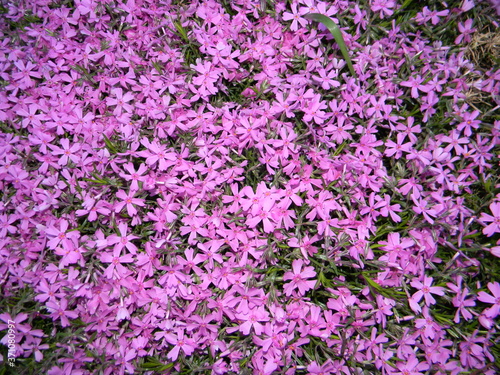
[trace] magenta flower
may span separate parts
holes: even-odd
[[[477,129],[481,123],[481,121],[476,119],[480,114],[480,112],[476,110],[471,113],[467,112],[462,113],[462,122],[457,125],[457,129],[458,131],[462,131],[463,130],[465,136],[470,137],[472,134],[472,129]]]
[[[123,201],[115,204],[115,211],[116,213],[120,212],[125,205],[127,208],[127,212],[129,216],[133,216],[137,214],[137,210],[134,205],[142,206],[140,207],[145,206],[144,199],[134,198],[136,192],[132,190],[127,194],[124,190],[119,190],[115,195]]]
[[[17,217],[13,215],[0,215],[0,238],[6,238],[6,236],[7,232],[11,234],[16,233],[17,231],[17,227],[13,225],[12,224],[17,221]]]
[[[107,240],[108,245],[115,245],[114,250],[121,251],[125,246],[129,250],[131,254],[137,254],[137,248],[131,241],[140,237],[133,235],[127,235],[128,227],[127,223],[121,223],[118,225],[120,236],[113,234],[108,237]]]
[[[483,234],[490,237],[495,233],[500,233],[500,203],[496,202],[489,205],[490,211],[492,212],[493,216],[489,214],[483,213],[482,212],[480,220],[487,223],[490,222],[490,224],[486,226],[483,230]]]
[[[308,375],[322,375],[331,374],[336,370],[335,367],[330,359],[328,359],[323,365],[319,365],[316,361],[312,361],[308,366],[307,368],[308,372]]]
[[[21,87],[26,88],[31,87],[35,85],[35,81],[31,79],[32,77],[37,78],[41,78],[41,74],[37,71],[33,69],[36,68],[36,65],[29,61],[25,64],[22,60],[14,61],[14,65],[19,69],[11,75],[15,80],[20,81]]]
[[[123,266],[122,263],[130,263],[134,262],[134,256],[131,254],[127,254],[120,257],[121,250],[116,248],[115,248],[112,255],[108,253],[102,254],[100,258],[103,263],[111,263],[104,272],[104,276],[110,279],[113,278],[123,278],[127,276],[129,272],[126,267]]]
[[[67,220],[61,219],[59,223],[60,225],[59,229],[52,224],[46,229],[46,233],[49,238],[48,244],[49,248],[54,249],[61,243],[64,245],[69,239],[78,239],[80,235],[79,231],[74,231],[68,230],[69,224]]]
[[[133,164],[132,163],[128,163],[124,165],[124,169],[130,174],[122,173],[120,173],[120,176],[131,182],[130,189],[135,191],[139,190],[139,182],[145,180],[145,177],[143,177],[144,173],[148,170],[146,166],[144,164],[140,164],[140,165],[137,171],[135,169]]]
[[[306,106],[303,107],[304,114],[303,119],[306,122],[312,122],[313,119],[316,124],[322,124],[326,118],[326,113],[322,110],[327,108],[326,103],[320,99],[321,95],[316,95],[312,100],[308,101]]]
[[[389,233],[386,241],[380,241],[379,243],[383,245],[383,249],[389,252],[394,252],[398,253],[405,249],[407,249],[411,247],[415,244],[413,240],[409,238],[400,238],[400,233]]]
[[[166,148],[161,144],[155,141],[151,142],[145,138],[141,142],[148,150],[137,153],[141,156],[146,157],[146,164],[151,167],[157,163],[160,171],[166,170],[169,166],[174,165],[177,160],[175,153],[171,152],[167,152]],[[135,173],[139,173],[140,170]]]
[[[472,313],[466,307],[472,307],[476,305],[474,299],[467,299],[469,292],[468,288],[462,288],[462,283],[463,279],[462,276],[457,276],[457,284],[447,283],[448,288],[453,291],[456,295],[452,300],[453,305],[457,308],[457,310],[454,318],[454,322],[458,324],[460,321],[460,315],[462,315],[465,320],[469,320],[473,318]]]
[[[474,28],[472,28],[473,23],[473,19],[468,19],[463,23],[459,22],[458,25],[458,29],[460,34],[457,37],[454,42],[455,44],[459,44],[463,41],[467,43],[471,42],[471,34],[472,34],[477,30]]]
[[[27,353],[33,353],[35,358],[35,362],[40,362],[43,358],[43,353],[39,350],[45,350],[50,348],[51,347],[47,344],[42,344],[42,339],[34,337],[27,341],[22,345],[23,349],[27,351]]]
[[[66,327],[70,325],[68,318],[72,319],[76,319],[79,314],[74,311],[67,310],[68,302],[64,297],[57,303],[53,301],[49,301],[46,303],[46,307],[51,313],[52,319],[60,319],[62,327]]]
[[[19,313],[14,317],[8,313],[0,313],[0,320],[4,323],[0,323],[0,331],[8,330],[8,325],[13,323],[8,323],[13,321],[15,326],[18,331],[22,333],[26,333],[30,332],[31,328],[30,324],[20,324],[25,321],[29,318],[29,315],[25,313]],[[8,344],[7,339],[7,334],[1,341],[2,344],[6,345]]]
[[[117,105],[113,111],[113,114],[119,117],[124,109],[127,112],[131,112],[133,108],[132,104],[128,104],[134,97],[133,93],[128,92],[124,94],[122,88],[118,88],[111,90],[115,97],[110,97],[106,98],[106,104],[109,106]]]
[[[76,143],[70,146],[69,139],[64,138],[60,140],[61,148],[57,146],[49,144],[48,146],[52,149],[52,155],[63,155],[59,159],[58,164],[63,166],[67,164],[69,160],[75,163],[79,163],[80,157],[77,152],[80,151],[81,147],[79,143]]]
[[[78,246],[77,240],[73,239],[72,240],[68,240],[64,242],[64,247],[56,247],[55,252],[58,255],[62,256],[60,263],[61,267],[65,267],[69,264],[74,264],[79,262],[82,267],[85,263],[81,253],[84,249]]]
[[[43,278],[39,283],[36,289],[38,295],[33,298],[37,301],[44,302],[48,300],[55,301],[59,298],[64,298],[64,293],[59,292],[62,286],[58,283],[49,283]]]
[[[197,346],[196,342],[192,339],[184,336],[184,331],[179,328],[176,334],[172,333],[165,334],[164,337],[166,341],[174,346],[167,355],[167,359],[168,358],[174,361],[178,358],[179,353],[181,349],[187,356],[193,353]]]
[[[410,306],[415,312],[420,312],[420,307],[417,303],[424,297],[426,306],[429,306],[436,303],[436,301],[433,297],[432,294],[443,296],[445,289],[442,287],[435,287],[431,286],[433,281],[433,277],[424,276],[424,281],[423,283],[416,279],[412,280],[410,284],[415,288],[420,290],[412,295],[412,300],[416,303],[412,304],[410,302]]]
[[[284,273],[283,279],[284,281],[288,280],[292,280],[291,282],[284,285],[284,290],[286,295],[289,296],[292,294],[295,289],[298,289],[300,295],[304,295],[307,291],[315,287],[316,281],[314,280],[306,280],[316,276],[316,272],[315,272],[313,267],[309,266],[302,268],[304,264],[304,260],[297,259],[292,262],[292,266],[293,272],[289,271]]]
[[[252,309],[248,312],[236,314],[236,318],[243,322],[240,325],[239,329],[243,334],[248,335],[252,327],[257,335],[261,334],[263,330],[263,325],[259,322],[266,322],[270,320],[268,313],[263,306],[259,306]]]
[[[312,244],[318,241],[319,237],[315,235],[311,238],[310,239],[308,235],[305,235],[300,242],[297,238],[293,238],[288,241],[288,245],[291,247],[299,248],[304,258],[308,263],[307,259],[310,255],[312,257],[316,253],[318,252],[317,247],[313,246]]]
[[[290,28],[291,31],[297,31],[299,28],[299,24],[303,27],[307,25],[307,20],[302,17],[305,13],[303,9],[298,10],[297,8],[297,4],[296,3],[292,3],[291,5],[292,13],[288,12],[284,12],[283,15],[283,19],[284,21],[288,21],[293,20],[291,25]]]
[[[406,361],[398,362],[396,366],[400,372],[393,373],[396,375],[423,375],[425,370],[429,369],[429,365],[425,362],[420,362],[415,355],[411,355]]]
[[[396,2],[392,0],[372,0],[371,3],[371,10],[374,12],[379,12],[380,18],[382,19],[393,14],[393,9],[396,5]]]
[[[90,222],[96,221],[99,213],[103,215],[107,215],[112,211],[108,207],[110,206],[108,202],[101,200],[97,200],[88,196],[86,196],[82,205],[84,209],[78,210],[75,212],[77,216],[87,215],[87,220]]]
[[[429,309],[425,306],[423,309],[423,318],[415,319],[415,327],[419,330],[421,335],[426,338],[434,339],[436,335],[442,330],[441,326],[434,321],[429,313]]]
[[[488,317],[493,319],[500,314],[500,283],[495,282],[493,283],[488,283],[488,288],[492,294],[491,295],[483,291],[478,293],[478,300],[482,302],[492,304],[490,308],[486,309],[485,314]]]
[[[262,221],[265,233],[270,233],[275,229],[276,225],[273,218],[272,214],[271,214],[274,203],[271,199],[266,201],[265,200],[255,216],[249,216],[247,220],[246,219],[246,224],[251,228],[257,227],[255,226]]]

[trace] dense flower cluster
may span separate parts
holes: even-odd
[[[140,369],[150,373],[265,374],[457,374],[475,369],[493,375],[500,309],[500,283],[481,271],[500,256],[500,198],[499,169],[500,123],[493,100],[500,90],[500,70],[481,71],[467,58],[464,47],[476,31],[470,9],[485,12],[485,4],[476,5],[471,0],[407,9],[393,0],[343,1],[213,1],[129,0],[21,1],[3,4],[0,52],[0,267],[2,296],[11,303],[2,305],[0,331],[12,320],[17,324],[16,355],[49,374],[134,373]],[[328,31],[303,17],[310,12],[330,16],[342,29],[357,76],[352,76]],[[452,40],[438,41],[430,31],[452,21],[457,25]],[[471,91],[487,99],[478,104],[470,100]]]

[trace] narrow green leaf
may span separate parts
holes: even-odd
[[[156,61],[152,61],[153,66],[158,72],[159,73],[162,75],[163,75],[163,69],[161,65]]]
[[[188,38],[186,30],[184,28],[180,22],[174,22],[174,25],[180,36],[185,42],[189,42],[189,38]]]
[[[108,182],[103,180],[97,180],[97,179],[95,180],[87,178],[83,178],[84,181],[100,184],[104,185],[108,185]]]
[[[340,154],[347,144],[347,143],[345,140],[343,143],[336,148],[333,154],[333,156],[337,156],[340,155]]]
[[[333,285],[330,281],[325,275],[322,271],[319,273],[318,280],[324,287],[329,288],[333,287]]]
[[[141,365],[142,368],[151,369],[156,369],[161,366],[157,365],[159,364],[149,362],[147,362]]]
[[[173,367],[174,365],[174,363],[169,363],[169,364],[162,366],[157,369],[158,372],[162,372],[167,371]]]
[[[330,31],[338,45],[345,60],[347,64],[352,76],[358,78],[355,72],[349,55],[347,49],[343,36],[341,31],[336,24],[330,17],[317,13],[310,13],[312,14],[307,14],[303,17],[311,20],[322,23]]]
[[[284,244],[276,243],[277,247],[283,249],[289,249],[290,247]]]
[[[400,10],[405,8],[409,6],[413,1],[414,0],[406,0],[401,7]]]
[[[383,289],[380,285],[368,277],[367,277],[365,273],[362,273],[363,278],[365,279],[369,286],[373,288],[378,291],[382,291]]]
[[[106,145],[106,146],[111,153],[112,154],[116,154],[118,152],[114,145],[113,144],[105,134],[103,134],[104,141]]]

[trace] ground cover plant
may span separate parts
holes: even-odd
[[[0,315],[2,374],[393,374],[495,374],[499,372],[500,256],[500,94],[498,2],[365,0],[303,1],[254,0],[216,1],[4,0],[0,9]]]

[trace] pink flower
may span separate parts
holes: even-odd
[[[208,264],[211,269],[214,265],[214,260],[220,264],[224,263],[222,256],[218,252],[222,245],[224,241],[218,240],[216,241],[211,241],[204,243],[197,243],[197,247],[204,252],[201,255],[201,259],[204,261],[208,260]]]
[[[78,246],[78,241],[74,239],[64,241],[64,247],[56,247],[55,253],[63,257],[60,261],[61,267],[65,267],[69,264],[74,264],[79,262],[82,267],[85,263],[81,251],[85,249]]]
[[[482,302],[491,304],[493,305],[484,312],[487,317],[493,318],[497,317],[500,313],[500,283],[495,282],[493,283],[488,283],[488,288],[493,295],[491,295],[483,291],[478,293],[478,300]]]
[[[90,222],[96,221],[98,216],[97,213],[107,216],[111,211],[107,208],[110,206],[108,202],[100,200],[96,201],[96,199],[87,196],[84,198],[83,207],[85,209],[78,210],[75,212],[77,216],[87,215],[87,220]]]
[[[381,241],[378,243],[382,244],[385,251],[398,253],[405,249],[409,248],[414,245],[414,241],[409,238],[400,238],[400,233],[389,233],[387,241]]]
[[[303,9],[299,10],[297,9],[297,5],[296,3],[292,3],[291,5],[292,13],[288,12],[284,12],[283,15],[283,20],[286,21],[293,20],[291,25],[290,28],[291,31],[297,31],[299,28],[299,24],[303,27],[307,25],[307,20],[301,17],[304,13]]]
[[[174,165],[177,160],[175,153],[171,152],[167,152],[164,146],[155,141],[151,142],[144,138],[141,142],[148,150],[139,152],[138,155],[141,156],[146,157],[146,163],[148,166],[152,166],[158,163],[158,167],[160,171],[166,170],[169,166]]]
[[[52,223],[46,230],[46,234],[50,239],[47,243],[50,249],[55,249],[61,242],[64,246],[69,239],[77,239],[80,237],[80,233],[78,231],[74,231],[68,230],[69,224],[67,220],[61,219],[59,224],[61,225],[58,230]]]
[[[308,262],[307,258],[310,256],[312,257],[316,253],[318,252],[317,247],[311,245],[314,243],[318,241],[319,237],[315,235],[311,238],[310,239],[308,235],[305,235],[300,241],[296,238],[293,238],[288,241],[288,245],[291,247],[299,248],[304,258]]]
[[[382,19],[386,17],[384,16],[391,16],[393,13],[393,9],[396,5],[395,1],[391,0],[372,0],[371,3],[371,10],[374,12],[380,11],[380,18]]]
[[[119,190],[116,194],[116,196],[124,201],[115,204],[115,211],[116,213],[120,212],[125,205],[127,208],[127,212],[129,216],[133,216],[137,214],[137,211],[134,205],[145,206],[144,199],[133,198],[136,192],[132,190],[127,194],[124,190]]]
[[[411,194],[411,197],[414,203],[413,211],[418,214],[422,214],[428,223],[433,224],[434,222],[435,221],[431,218],[437,216],[437,211],[433,208],[429,208],[427,207],[428,203],[427,200],[423,199],[416,198],[415,195]]]
[[[419,96],[418,90],[419,90],[423,91],[424,85],[421,84],[424,82],[424,79],[419,75],[414,76],[409,76],[408,81],[404,81],[400,83],[401,86],[405,86],[406,87],[411,88],[411,97],[414,98],[418,98]]]
[[[12,78],[20,82],[22,86],[21,88],[26,88],[31,87],[35,85],[35,81],[30,77],[41,78],[41,74],[37,71],[32,70],[37,66],[29,61],[28,61],[26,65],[24,63],[21,59],[13,63],[18,68],[17,72],[12,73]]]
[[[118,225],[120,236],[113,234],[108,237],[107,240],[108,245],[115,245],[113,250],[117,250],[121,251],[125,247],[133,254],[137,254],[137,248],[131,241],[140,237],[133,235],[127,235],[128,227],[127,223],[121,223]]]
[[[427,370],[430,366],[425,362],[419,363],[419,361],[415,355],[411,355],[410,358],[404,361],[397,363],[397,367],[400,372],[393,373],[396,375],[423,375],[423,371]]]
[[[104,276],[110,279],[118,277],[123,279],[129,272],[126,267],[123,266],[122,263],[130,263],[134,262],[134,256],[131,254],[127,254],[120,257],[121,250],[115,248],[112,255],[108,253],[101,254],[101,261],[104,263],[111,263],[104,272]]]
[[[62,286],[58,283],[52,283],[54,282],[49,283],[43,278],[39,283],[36,289],[38,295],[34,297],[35,301],[44,302],[48,300],[55,301],[59,298],[64,297],[64,294],[59,292]]]
[[[420,332],[423,337],[431,339],[435,339],[436,333],[438,333],[442,330],[441,326],[434,321],[429,313],[429,309],[426,307],[423,308],[423,318],[417,319],[415,321],[415,326]]]
[[[184,330],[179,329],[176,334],[171,333],[165,334],[164,339],[175,347],[167,354],[167,358],[171,359],[173,361],[177,360],[179,353],[181,349],[186,355],[190,355],[193,353],[197,346],[194,340],[184,336]]]
[[[321,96],[319,95],[315,95],[312,100],[308,101],[306,105],[302,109],[304,113],[303,121],[307,122],[311,122],[313,119],[316,124],[322,124],[325,120],[327,118],[326,113],[322,110],[328,108],[325,102],[320,100]]]
[[[249,216],[247,220],[246,219],[246,224],[251,228],[257,227],[255,226],[262,221],[265,233],[271,233],[275,228],[276,224],[272,222],[275,221],[274,220],[271,214],[274,203],[272,200],[265,200],[255,216]]]
[[[0,331],[8,330],[8,324],[13,324],[8,322],[14,321],[15,329],[23,333],[27,333],[31,330],[31,326],[28,324],[20,324],[30,317],[25,313],[20,313],[13,318],[9,313],[2,313],[0,316],[0,320],[5,323],[0,323]],[[7,334],[1,341],[2,344],[6,345],[8,344],[7,339]]]
[[[140,164],[140,165],[137,171],[135,169],[133,164],[132,163],[128,163],[124,165],[124,169],[130,174],[120,173],[121,177],[127,179],[125,180],[131,181],[130,189],[135,191],[139,190],[139,186],[138,182],[140,181],[144,181],[146,177],[143,177],[144,173],[148,170],[146,166],[144,164]]]
[[[412,143],[408,142],[406,143],[402,143],[402,139],[398,139],[397,143],[396,143],[391,140],[390,139],[386,141],[385,146],[387,147],[385,151],[384,152],[385,155],[390,157],[394,155],[395,155],[394,159],[398,159],[402,157],[404,151],[405,152],[410,152],[410,151],[412,147]]]
[[[460,131],[464,130],[464,135],[468,137],[472,136],[472,129],[477,129],[481,123],[481,121],[476,119],[480,114],[480,112],[476,110],[471,113],[467,112],[462,113],[462,122],[457,125],[457,130]]]
[[[292,266],[293,272],[288,271],[284,274],[283,279],[284,281],[288,280],[292,280],[292,282],[285,284],[284,289],[286,295],[290,296],[295,289],[298,289],[300,294],[304,295],[306,291],[307,291],[315,287],[316,281],[314,280],[307,280],[307,279],[315,277],[316,273],[313,267],[310,266],[306,267],[302,270],[302,266],[304,265],[304,261],[299,259],[292,261]]]
[[[314,361],[309,364],[307,368],[308,372],[308,375],[324,375],[331,374],[335,371],[335,367],[330,359],[328,359],[324,364],[320,366],[316,361]]]
[[[450,283],[446,283],[449,289],[456,293],[456,296],[452,300],[453,305],[457,308],[457,310],[454,318],[454,322],[458,324],[460,321],[460,314],[465,318],[464,319],[468,320],[472,319],[473,315],[466,307],[471,307],[476,305],[473,299],[466,299],[469,293],[468,288],[462,288],[462,276],[457,276],[457,285]]]
[[[60,165],[66,165],[70,159],[73,163],[79,163],[80,157],[78,152],[81,148],[80,144],[76,143],[70,146],[69,139],[64,138],[60,140],[61,148],[57,146],[49,144],[48,146],[52,149],[52,155],[62,155],[57,163]]]
[[[31,338],[31,339],[27,341],[22,345],[23,349],[27,351],[29,353],[33,353],[35,358],[35,362],[40,362],[43,358],[43,353],[39,350],[45,350],[50,348],[51,347],[47,344],[42,344],[42,339],[38,338]]]
[[[474,33],[477,29],[473,28],[472,29],[473,19],[467,19],[463,25],[460,21],[458,24],[458,28],[460,33],[458,37],[455,40],[454,44],[459,44],[463,41],[467,43],[471,41],[471,37],[470,35]]]
[[[128,92],[124,94],[122,88],[117,88],[112,90],[113,95],[114,93],[115,98],[110,97],[106,98],[106,104],[109,106],[117,105],[113,111],[113,115],[120,116],[122,112],[122,109],[128,112],[132,112],[133,106],[128,104],[134,97],[132,93]]]
[[[59,302],[59,304],[53,301],[48,301],[46,304],[47,309],[51,312],[52,319],[60,319],[62,327],[66,327],[70,325],[68,318],[75,319],[78,317],[78,313],[73,311],[67,310],[68,303],[66,299],[62,298]]]
[[[412,299],[417,303],[423,298],[424,297],[426,306],[429,306],[436,303],[436,300],[432,297],[432,293],[440,296],[444,296],[444,287],[432,287],[433,277],[424,276],[424,281],[423,283],[417,280],[412,280],[410,284],[415,288],[420,290],[413,294]],[[420,312],[420,308],[417,304],[411,307],[415,312]]]
[[[259,322],[266,322],[270,320],[268,313],[263,306],[259,306],[254,308],[247,313],[242,313],[236,314],[236,318],[244,322],[240,324],[239,331],[248,336],[252,327],[257,335],[261,334],[263,330],[263,325]]]
[[[491,237],[495,233],[500,233],[500,203],[495,202],[495,203],[490,204],[489,208],[494,216],[484,213],[481,214],[481,221],[486,222],[492,222],[484,228],[482,233],[489,237]]]

